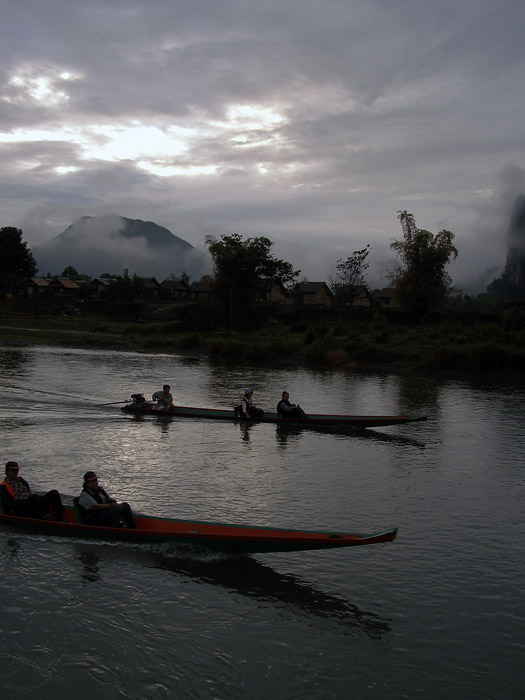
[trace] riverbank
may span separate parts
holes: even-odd
[[[100,317],[75,318],[13,319],[0,325],[1,344],[15,346],[46,344],[55,346],[198,355],[220,363],[245,363],[266,365],[289,364],[345,370],[379,370],[393,372],[413,372],[479,375],[495,374],[518,378],[525,376],[525,331],[505,328],[498,323],[478,323],[442,322],[415,326],[389,322],[384,319],[347,322],[335,319],[268,324],[259,330],[251,332],[216,331],[212,332],[180,332],[177,324],[166,322],[127,322],[107,321]]]

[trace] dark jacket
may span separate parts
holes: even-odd
[[[115,499],[111,498],[103,488],[99,487],[96,493],[86,488],[82,489],[81,495],[85,492],[99,504],[110,503],[116,503]],[[87,523],[95,511],[83,507],[79,502],[79,497],[76,500],[82,523]]]
[[[11,514],[14,510],[16,498],[15,499],[15,494],[10,484],[9,484],[5,478],[0,485],[0,499],[3,509],[6,514]],[[30,494],[30,488],[28,483],[21,477],[17,477],[17,480],[27,487]]]

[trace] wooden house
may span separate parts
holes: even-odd
[[[48,288],[50,280],[43,278],[38,277],[34,277],[29,279],[26,287],[26,292],[28,296],[35,294],[40,294]]]
[[[297,304],[307,306],[328,306],[332,303],[333,295],[331,291],[325,282],[302,282],[297,286],[296,301]]]
[[[188,299],[191,295],[191,290],[189,285],[185,282],[181,280],[173,278],[167,278],[160,284],[161,294],[164,298],[177,299]]]
[[[353,288],[352,293],[353,294],[352,307],[365,308],[370,308],[373,304],[373,300],[372,295],[366,286],[362,285]]]
[[[140,277],[139,280],[142,287],[142,297],[146,299],[155,299],[159,297],[161,286],[159,282],[154,277],[150,278],[146,278]]]
[[[199,281],[192,282],[189,288],[190,292],[190,298],[193,300],[202,300],[208,298],[209,294],[210,287],[210,283],[209,279],[202,279]]]
[[[55,278],[50,280],[47,288],[54,294],[66,296],[71,297],[77,295],[80,289],[79,283],[74,280],[67,278]]]
[[[257,297],[257,302],[259,305],[272,306],[281,306],[290,305],[294,302],[292,295],[279,280],[270,284],[268,287],[258,290]]]
[[[389,309],[398,309],[400,305],[397,296],[395,288],[384,288],[379,290],[375,290],[372,295],[374,302],[379,305],[380,308]]]

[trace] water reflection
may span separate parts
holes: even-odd
[[[12,539],[8,539],[6,542],[6,547],[2,550],[1,555],[3,559],[16,559],[20,551],[21,547],[18,540]]]
[[[387,620],[370,611],[366,611],[339,597],[322,591],[289,574],[282,574],[270,567],[250,557],[214,562],[203,562],[198,559],[188,558],[174,558],[158,554],[151,557],[155,566],[179,575],[184,575],[208,584],[221,586],[229,590],[260,601],[276,603],[292,610],[333,620],[376,639],[380,638],[391,630]]]
[[[250,439],[250,432],[254,426],[254,424],[245,420],[240,422],[239,424],[241,435],[243,442],[248,442]]]
[[[99,570],[99,566],[100,558],[94,550],[94,548],[86,546],[80,546],[78,549],[78,557],[82,565],[83,571],[81,575],[82,578],[85,583],[95,583],[102,579]]]
[[[19,349],[3,349],[0,353],[0,377],[1,379],[5,378],[11,380],[15,378],[23,376],[30,367],[26,366],[31,364],[32,354]]]
[[[381,442],[394,443],[419,447],[425,447],[424,443],[407,436],[380,432],[372,429],[362,429],[356,428],[331,426],[295,425],[283,425],[277,424],[275,431],[276,440],[279,449],[285,449],[291,445],[295,445],[302,434],[320,434],[322,435],[331,434],[343,439],[346,438],[350,440],[375,440]]]
[[[125,567],[132,566],[134,562],[147,567],[154,567],[207,584],[221,587],[258,601],[277,604],[295,612],[331,620],[378,640],[391,630],[389,622],[372,611],[366,611],[336,595],[326,593],[290,574],[283,574],[249,556],[239,556],[221,555],[197,546],[182,546],[170,547],[170,554],[150,550],[147,546],[119,547],[117,552],[105,551],[101,555],[95,546],[79,543],[75,547],[81,567],[80,576],[84,584],[98,583],[102,578],[101,569],[105,563],[101,559],[114,556],[126,558]],[[10,540],[10,544],[18,544]]]
[[[415,376],[413,374],[396,376],[396,383],[398,395],[397,402],[404,412],[408,414],[415,414],[423,412],[434,419],[438,417],[440,402],[441,384],[427,376]]]

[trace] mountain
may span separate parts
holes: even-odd
[[[502,277],[494,280],[491,285],[487,288],[490,295],[497,297],[518,298],[525,298],[525,194],[517,197],[511,218],[507,236],[507,256],[505,268]]]
[[[508,249],[507,258],[504,275],[509,283],[521,291],[523,295],[525,292],[525,196],[522,195],[517,198],[512,216],[508,234]]]
[[[172,273],[178,277],[183,270],[193,279],[198,279],[209,270],[210,265],[204,253],[155,223],[113,215],[94,217],[83,216],[57,236],[38,246],[34,246],[31,251],[36,261],[40,275],[59,274],[68,266],[74,266],[79,273],[97,277],[104,273],[121,274],[126,268],[130,275],[135,274],[145,277],[155,276],[160,282]]]

